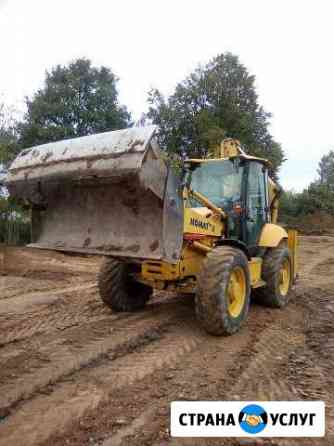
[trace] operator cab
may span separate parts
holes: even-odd
[[[255,158],[233,157],[233,158],[197,161],[190,163],[188,183],[191,189],[202,194],[218,207],[225,211],[228,217],[227,237],[239,240],[245,243],[249,249],[257,247],[262,229],[265,223],[270,222],[270,216],[268,198],[268,168],[262,160]],[[195,200],[191,198],[190,207],[198,207],[203,206]]]

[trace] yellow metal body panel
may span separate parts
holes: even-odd
[[[195,241],[192,243],[192,247],[203,252],[207,254],[208,253],[213,249],[207,245],[197,241]]]
[[[230,157],[225,158],[225,157],[220,158],[214,157],[212,158],[208,158],[198,159],[192,158],[187,160],[186,162],[192,164],[207,163],[220,161],[230,159]],[[271,162],[265,159],[253,156],[249,156],[249,155],[244,154],[242,155],[238,155],[241,159],[252,160],[254,161],[258,161],[265,165],[270,166],[271,166]]]
[[[146,261],[142,263],[141,275],[143,279],[151,281],[160,280],[172,281],[184,279],[186,277],[196,277],[200,271],[202,263],[207,253],[195,249],[189,244],[185,242],[181,257],[178,263],[174,265],[166,262],[152,261]]]
[[[191,159],[187,160],[188,162],[195,163],[215,161],[220,160],[238,157],[244,158],[250,160],[254,160],[259,161],[265,164],[269,167],[273,165],[266,159],[261,158],[253,156],[247,155],[242,148],[239,140],[231,138],[227,138],[222,141],[220,145],[215,147],[210,150],[209,157],[202,159]]]
[[[243,151],[241,147],[240,141],[235,139],[230,138],[226,138],[221,142],[220,147],[216,148],[219,150],[215,150],[214,155],[223,158],[235,157],[243,153]]]
[[[199,273],[202,267],[202,263],[206,256],[206,253],[192,248],[191,245],[185,245],[182,254],[180,262],[180,272],[181,278],[183,278],[191,276],[196,277]]]
[[[271,222],[275,224],[277,223],[278,217],[279,197],[279,190],[280,190],[277,184],[270,178],[268,178],[269,201],[271,217]]]
[[[221,220],[221,218],[213,214],[213,212],[207,208],[203,207],[204,208],[184,208],[184,233],[195,234],[200,234],[208,236],[213,236],[217,237],[221,236],[224,231],[224,224]]]
[[[281,240],[289,238],[288,237],[288,233],[282,227],[272,223],[269,223],[265,224],[262,230],[259,242],[259,246],[262,247],[277,247],[281,241]]]
[[[248,262],[250,274],[251,287],[256,286],[261,282],[262,266],[263,261],[262,258],[256,257],[252,257],[250,261]]]
[[[298,234],[296,230],[289,229],[288,232],[288,247],[291,255],[292,261],[292,275],[293,279],[295,279],[297,275],[298,265],[297,261],[298,241]]]
[[[165,262],[151,261],[142,262],[142,270],[140,280],[158,289],[172,289],[177,291],[194,293],[196,285],[196,279],[202,267],[202,263],[206,256],[204,253],[196,250],[190,245],[185,244],[181,258],[177,265],[173,265]],[[261,279],[263,258],[254,257],[248,263],[249,267],[251,287],[256,288],[265,284]],[[188,282],[181,281],[189,278]]]
[[[146,280],[154,280],[152,281],[158,280],[171,281],[180,279],[180,262],[176,264],[171,264],[166,262],[160,261],[146,261],[142,263],[141,276]]]

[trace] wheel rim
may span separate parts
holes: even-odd
[[[245,301],[246,297],[246,276],[244,270],[240,267],[236,267],[231,273],[228,286],[228,311],[231,316],[235,318],[240,315],[244,306]]]
[[[279,288],[280,294],[285,297],[288,293],[290,287],[291,271],[290,262],[288,258],[285,258],[283,262],[280,271],[280,277]]]

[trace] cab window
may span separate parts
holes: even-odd
[[[218,160],[199,163],[199,166],[195,168],[191,175],[191,189],[201,193],[217,206],[226,210],[231,209],[235,203],[241,201],[241,196],[243,169],[238,160]],[[192,207],[199,207],[203,205],[198,203],[192,202]]]

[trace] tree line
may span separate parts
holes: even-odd
[[[319,162],[317,172],[318,178],[309,184],[309,186],[299,193],[291,191],[285,191],[281,200],[281,218],[287,222],[306,232],[322,233],[326,233],[334,229],[334,151],[330,149],[329,153],[322,156]]]
[[[160,90],[154,89],[148,93],[149,110],[143,120],[159,125],[159,137],[162,148],[171,153],[179,153],[184,150],[190,155],[203,155],[225,137],[238,138],[251,154],[262,156],[269,159],[273,165],[272,174],[277,176],[284,157],[282,147],[270,134],[269,127],[271,115],[263,109],[259,102],[255,86],[255,76],[250,74],[235,55],[228,53],[215,57],[207,65],[198,67],[185,79],[176,85],[175,90],[169,97],[164,97]],[[6,166],[20,150],[39,144],[106,131],[125,128],[134,124],[132,118],[125,105],[120,104],[118,98],[118,78],[109,67],[94,67],[89,59],[79,59],[65,66],[58,65],[46,72],[44,84],[31,98],[25,98],[26,112],[22,120],[15,122],[3,113],[2,118],[0,108],[0,163]]]
[[[271,114],[261,106],[255,86],[255,76],[249,72],[236,55],[225,53],[217,56],[205,65],[200,65],[183,80],[178,83],[171,95],[165,97],[158,89],[152,89],[147,95],[148,111],[141,121],[157,124],[159,128],[159,139],[161,147],[169,154],[179,154],[184,151],[190,156],[203,156],[225,137],[237,138],[245,147],[248,153],[269,159],[272,165],[271,174],[278,181],[280,168],[285,159],[285,154],[281,146],[270,133],[270,124]],[[94,67],[89,59],[80,58],[64,66],[58,65],[46,72],[43,86],[30,97],[25,98],[26,112],[22,118],[15,120],[13,111],[0,101],[0,169],[6,170],[10,163],[21,150],[37,145],[54,141],[134,126],[133,120],[126,106],[119,103],[118,90],[118,78],[108,66]],[[310,185],[309,189],[301,194],[286,193],[283,200],[283,208],[285,215],[292,217],[300,208],[304,212],[314,212],[320,204],[329,212],[334,213],[329,202],[329,198],[333,192],[328,186],[327,178],[333,177],[333,157],[330,153],[321,163],[320,180]],[[6,196],[0,193],[0,225],[6,215],[8,224],[8,209],[14,206]],[[22,215],[16,207],[11,214],[11,220]]]

